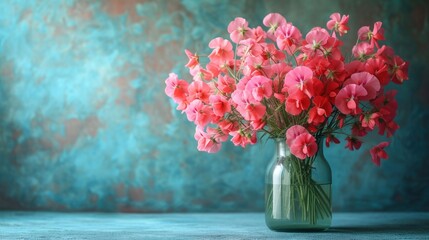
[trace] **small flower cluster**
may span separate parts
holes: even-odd
[[[190,60],[186,65],[194,79],[190,84],[172,72],[166,80],[165,93],[178,104],[177,109],[186,113],[188,120],[196,124],[195,138],[198,142],[198,150],[213,153],[219,151],[221,144],[230,138],[234,145],[244,146],[257,143],[257,132],[263,132],[273,138],[285,138],[292,154],[301,160],[316,155],[318,146],[317,142],[324,138],[328,147],[331,143],[339,143],[338,134],[345,134],[346,147],[352,150],[361,148],[362,139],[368,132],[378,128],[378,133],[390,137],[400,126],[394,121],[398,105],[395,99],[396,90],[385,91],[385,86],[391,82],[399,84],[408,79],[408,63],[395,54],[392,48],[380,43],[385,38],[381,22],[376,22],[372,28],[365,26],[359,29],[357,42],[351,52],[353,60],[346,62],[341,50],[343,43],[339,38],[349,31],[348,22],[349,16],[336,13],[331,15],[326,28],[314,27],[304,37],[300,30],[278,13],[271,13],[264,18],[263,23],[267,29],[260,27],[250,28],[246,20],[238,17],[229,24],[228,29],[231,41],[218,37],[210,41],[208,46],[212,50],[208,57],[208,63],[204,66],[200,61],[200,55],[184,50]],[[380,159],[388,157],[384,149],[389,142],[382,142],[371,150],[372,160],[376,165],[380,165]]]

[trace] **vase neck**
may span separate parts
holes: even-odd
[[[290,154],[289,147],[288,147],[284,138],[277,138],[276,140],[275,138],[276,148],[276,155],[279,157],[285,157],[289,155]]]

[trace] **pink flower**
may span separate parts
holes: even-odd
[[[221,142],[225,142],[227,140],[228,136],[222,133],[223,132],[218,129],[214,129],[209,127],[208,126],[205,133],[204,129],[198,126],[197,125],[196,130],[194,137],[198,142],[198,144],[197,149],[200,151],[204,151],[210,153],[215,153],[219,151],[221,147]]]
[[[252,32],[248,26],[248,23],[244,18],[238,17],[228,25],[228,31],[230,35],[231,40],[235,43],[239,43],[241,40],[246,39],[252,37]]]
[[[335,99],[335,103],[336,107],[340,110],[340,112],[346,115],[349,114],[355,115],[360,113],[362,111],[359,107],[359,102],[360,98],[366,96],[367,92],[364,87],[354,84],[349,84],[340,90]]]
[[[351,75],[350,79],[346,80],[343,85],[354,84],[364,87],[367,93],[367,95],[360,98],[360,100],[370,100],[374,99],[377,95],[377,94],[380,89],[380,83],[378,79],[373,75],[367,72],[362,72],[358,73],[355,73]]]
[[[229,94],[233,92],[236,88],[235,80],[229,76],[227,75],[220,75],[218,78],[217,85],[217,89],[219,89],[222,93],[227,94]]]
[[[320,96],[317,96],[313,98],[314,107],[310,109],[309,113],[308,122],[309,123],[316,125],[316,126],[322,123],[331,115],[332,111],[332,107],[330,103],[328,98]]]
[[[301,114],[301,112],[306,110],[309,108],[310,104],[310,100],[308,96],[301,91],[298,90],[293,93],[287,97],[286,102],[286,111],[290,114],[295,116]]]
[[[242,115],[245,120],[250,121],[257,121],[262,119],[266,112],[266,107],[263,105],[259,103],[244,103],[246,104],[238,105],[237,108],[238,112]]]
[[[370,151],[372,157],[372,161],[375,165],[380,166],[380,163],[381,159],[388,159],[388,155],[384,149],[386,147],[389,145],[389,142],[381,142],[381,143],[373,147]]]
[[[219,37],[210,41],[209,46],[210,48],[214,49],[210,55],[209,56],[210,61],[211,61],[216,64],[221,65],[233,59],[234,55],[232,44],[227,40],[220,37]]]
[[[349,29],[349,27],[347,26],[349,18],[349,15],[344,15],[341,17],[342,16],[338,13],[332,13],[330,17],[331,20],[327,22],[327,28],[330,30],[334,29],[334,31],[338,32],[340,35],[341,36],[345,34],[346,34]]]
[[[307,129],[300,125],[294,125],[287,129],[286,134],[286,144],[290,147],[291,147],[296,138],[300,135],[304,133],[308,133]]]
[[[193,53],[186,49],[185,48],[185,52],[189,60],[187,64],[185,66],[189,68],[190,69],[191,69],[199,65],[199,56],[197,54],[193,54]]]
[[[189,101],[193,101],[192,100],[198,99],[204,102],[204,103],[208,103],[211,90],[210,86],[206,83],[202,81],[193,81],[188,87],[189,97]]]
[[[224,97],[220,95],[211,95],[209,99],[212,107],[213,109],[213,113],[217,116],[223,117],[225,114],[231,111],[231,106],[227,99]]]
[[[384,40],[384,29],[382,29],[382,22],[375,22],[374,25],[373,30],[371,31],[368,26],[361,27],[358,31],[358,37],[359,39],[364,41],[369,40],[372,42],[370,43],[375,43],[377,46],[378,48],[378,44],[377,41],[382,40]]]
[[[183,80],[179,80],[177,75],[173,73],[170,73],[168,78],[165,80],[166,86],[165,91],[166,95],[172,98],[176,103],[180,103],[186,100],[186,99],[188,92],[188,84],[187,82]]]
[[[201,100],[197,99],[194,99],[188,106],[185,111],[187,115],[188,120],[193,122],[197,125],[202,127],[206,125],[211,121],[212,115],[211,113],[212,111],[209,106],[205,105]]]
[[[304,47],[309,50],[314,51],[327,44],[329,38],[330,38],[329,34],[326,30],[326,29],[318,27],[314,27],[316,28],[311,29],[309,33],[306,35],[306,39],[307,45]]]
[[[360,116],[360,122],[361,120],[362,127],[371,129],[372,131],[376,125],[377,121],[378,123],[378,117],[379,119],[380,115],[379,113],[372,113],[368,114],[364,114]]]
[[[275,34],[277,46],[278,46],[280,50],[284,50],[288,52],[289,54],[293,54],[296,48],[296,46],[300,41],[302,37],[302,35],[298,28],[289,23],[282,25],[276,30]]]
[[[230,132],[230,134],[232,137],[231,141],[232,141],[235,146],[240,146],[244,148],[246,145],[250,144],[254,144],[257,142],[256,133],[254,132],[247,132],[240,129],[241,130]]]
[[[374,53],[374,47],[373,45],[368,43],[369,42],[361,42],[359,43],[353,47],[352,52],[354,56],[355,57],[359,59],[367,59],[370,55]]]
[[[353,136],[348,136],[346,139],[347,142],[346,147],[347,148],[352,151],[356,149],[357,150],[361,147],[362,143],[359,139]]]
[[[274,35],[278,27],[279,27],[286,24],[287,23],[286,20],[281,14],[277,13],[269,13],[263,20],[263,24],[267,27],[269,27],[268,34],[269,37],[273,40],[275,40]]]
[[[199,65],[198,65],[191,69],[190,68],[190,73],[193,77],[194,82],[195,81],[212,80],[213,78],[213,74],[209,71],[203,68]]]
[[[315,137],[308,133],[303,133],[296,137],[292,144],[290,148],[291,153],[301,160],[303,160],[308,157],[311,157],[315,155],[318,149]]]
[[[306,82],[313,78],[313,72],[310,68],[303,66],[298,66],[287,73],[285,77],[284,86],[288,89],[288,93],[290,94],[294,92],[299,89],[299,90],[303,91],[305,86]]]
[[[263,76],[255,76],[248,81],[245,88],[245,91],[251,92],[252,95],[255,100],[259,102],[264,98],[268,98],[272,96],[273,92],[272,85],[272,80]]]

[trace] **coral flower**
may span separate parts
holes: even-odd
[[[224,116],[224,114],[231,111],[231,106],[227,99],[224,97],[220,95],[211,95],[209,99],[212,107],[213,108],[213,112],[216,116],[220,116],[220,117]]]
[[[195,81],[191,83],[188,88],[189,96],[189,101],[191,101],[195,99],[199,99],[204,102],[207,103],[208,103],[209,98],[211,90],[210,86],[206,83],[202,81]]]
[[[367,92],[364,87],[354,84],[349,84],[340,90],[335,99],[335,103],[336,107],[340,110],[340,112],[347,115],[348,114],[354,114],[352,115],[358,114],[362,111],[359,107],[359,99],[367,95]]]
[[[349,29],[348,25],[349,15],[344,15],[341,17],[342,16],[338,13],[332,13],[330,17],[331,20],[327,22],[327,28],[330,30],[334,29],[334,31],[338,32],[340,35],[341,36],[347,33]]]
[[[194,99],[188,106],[185,111],[187,115],[188,120],[194,122],[197,126],[201,126],[202,127],[206,125],[211,121],[212,115],[212,111],[209,106],[205,105],[201,100],[197,99]]]
[[[236,17],[234,21],[230,22],[227,29],[230,34],[230,36],[231,40],[235,43],[239,43],[241,40],[246,39],[252,37],[253,34],[251,30],[248,26],[248,22],[243,18],[239,17]]]
[[[291,147],[290,148],[291,153],[301,160],[304,160],[305,158],[314,156],[316,153],[318,148],[317,145],[315,138],[311,134],[307,133],[302,133],[304,134],[299,135],[293,142]]]
[[[272,85],[272,80],[263,76],[255,76],[248,81],[246,85],[245,90],[251,93],[254,99],[259,102],[264,98],[268,98],[272,96],[273,92]]]
[[[269,37],[273,40],[275,40],[274,35],[275,31],[276,33],[277,28],[287,23],[286,20],[281,14],[277,13],[269,13],[263,20],[263,24],[269,28],[267,32]]]
[[[187,56],[189,60],[187,64],[185,66],[189,68],[190,69],[191,69],[199,65],[199,56],[197,54],[193,54],[193,53],[186,49],[185,48],[185,53]]]
[[[370,151],[372,157],[372,161],[375,165],[380,166],[380,163],[381,159],[388,159],[388,155],[384,149],[386,147],[389,145],[389,142],[381,142],[381,143],[373,147]]]
[[[209,47],[213,49],[212,53],[209,56],[210,61],[216,64],[221,65],[233,59],[234,55],[232,44],[227,40],[220,37],[210,40]]]
[[[180,103],[186,100],[186,97],[188,93],[188,84],[187,82],[183,80],[179,80],[177,75],[173,73],[170,73],[168,78],[165,80],[166,86],[165,91],[166,95],[172,98],[176,103]]]

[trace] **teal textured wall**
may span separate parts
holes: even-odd
[[[333,208],[338,211],[381,210],[429,210],[429,127],[429,76],[428,71],[429,7],[425,0],[405,1],[242,1],[183,0],[179,1],[46,1],[10,1],[0,2],[0,209],[23,209],[125,211],[153,212],[166,211],[255,211],[263,209],[264,173],[272,154],[273,145],[261,143],[243,150],[227,143],[220,152],[214,155],[198,152],[193,137],[194,128],[164,94],[164,80],[172,70],[186,78],[184,48],[208,54],[208,41],[217,36],[228,37],[226,29],[229,22],[239,15],[249,20],[251,26],[261,25],[263,17],[270,12],[279,12],[305,32],[317,25],[324,26],[331,13],[338,12],[350,15],[350,30],[346,45],[350,50],[359,27],[381,20],[386,30],[386,43],[394,48],[398,54],[410,62],[410,80],[398,89],[399,113],[397,120],[401,127],[387,150],[391,157],[378,168],[372,164],[367,148],[351,153],[341,145],[325,150],[333,171]],[[376,136],[372,136],[367,142],[377,142]]]

